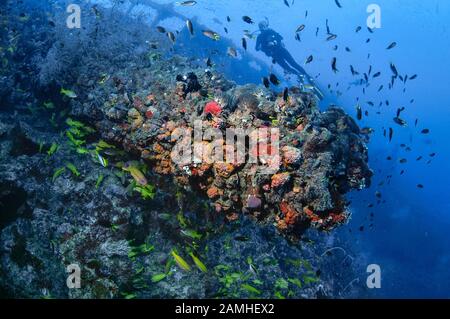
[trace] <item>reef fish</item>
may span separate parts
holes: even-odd
[[[168,31],[170,32],[167,32],[167,35],[171,42],[174,43],[175,43],[176,39],[175,40],[175,36],[172,32]]]
[[[218,41],[220,39],[220,35],[217,33],[213,31],[209,30],[204,30],[202,31],[203,35],[204,35],[209,38],[213,40]]]
[[[236,58],[237,57],[237,53],[236,49],[232,48],[234,47],[229,47],[227,51],[227,54],[232,57]]]
[[[243,16],[242,19],[243,21],[249,24],[254,24],[254,21],[248,16]]]
[[[175,2],[176,5],[181,6],[193,6],[197,4],[197,1],[184,1],[182,2]]]
[[[77,97],[76,93],[72,91],[67,89],[61,88],[60,93],[70,98],[77,98]]]
[[[387,50],[389,50],[395,47],[396,47],[397,43],[396,42],[392,42],[387,48]]]
[[[186,25],[188,29],[190,34],[193,35],[194,35],[194,31],[192,21],[188,19],[186,22]]]
[[[171,253],[175,261],[178,265],[178,266],[184,270],[189,271],[191,270],[191,268],[187,262],[180,256],[174,251],[172,249]]]
[[[166,29],[165,28],[161,26],[157,26],[156,29],[158,32],[162,33],[166,33]]]
[[[148,182],[144,175],[140,170],[139,168],[131,164],[128,164],[128,163],[124,165],[123,170],[128,171],[132,176],[136,182],[137,183],[142,186],[144,186],[148,184]]]
[[[301,24],[296,30],[297,33],[303,31],[305,29],[305,25],[303,24]]]
[[[337,60],[335,56],[332,60],[331,64],[333,72],[336,73],[338,72],[338,70],[336,66]]]
[[[242,38],[242,46],[246,51],[247,49],[247,42],[245,38],[246,37]]]
[[[359,104],[356,109],[357,109],[357,119],[360,120],[362,119],[362,110]]]
[[[275,85],[279,85],[280,83],[279,79],[272,73],[269,76],[270,82]]]

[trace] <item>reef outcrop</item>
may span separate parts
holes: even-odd
[[[328,231],[348,219],[344,194],[352,189],[361,189],[369,185],[372,173],[369,169],[367,151],[363,136],[354,120],[341,109],[333,107],[321,112],[314,95],[295,87],[290,88],[286,94],[276,94],[260,86],[252,85],[238,86],[213,70],[205,70],[190,63],[187,59],[176,56],[166,60],[160,60],[147,67],[127,73],[112,74],[107,81],[92,88],[77,92],[81,98],[72,100],[72,110],[79,116],[89,119],[105,140],[141,157],[156,173],[173,176],[174,181],[185,189],[194,190],[201,196],[208,196],[215,214],[220,214],[229,220],[235,220],[242,214],[249,214],[261,221],[274,222],[280,231],[289,236],[297,236],[310,227]],[[248,132],[259,129],[276,129],[277,147],[272,146],[273,141],[267,137],[266,144],[249,145],[248,139],[253,133],[248,133],[247,142],[242,144],[246,158],[244,162],[235,160],[213,161],[195,157],[203,156],[217,146],[225,153],[230,146],[225,137],[228,129],[237,130],[242,129]],[[175,148],[181,144],[175,133],[181,129],[190,133],[200,124],[200,141],[185,139],[181,141],[186,148],[192,147],[192,160],[182,164],[175,163],[171,155]],[[93,113],[89,95],[102,99]],[[261,169],[270,165],[269,161],[276,161],[280,164],[269,173]],[[216,139],[206,136],[210,128],[223,137]],[[256,162],[248,161],[250,154],[259,158]]]

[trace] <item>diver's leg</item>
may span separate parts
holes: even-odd
[[[277,57],[273,59],[275,60],[274,61],[282,67],[286,72],[294,74],[298,74],[298,71],[294,69],[282,58]]]
[[[283,48],[283,50],[282,54],[284,58],[285,61],[290,64],[291,67],[296,69],[298,73],[305,76],[307,75],[306,71],[298,64],[287,50]]]

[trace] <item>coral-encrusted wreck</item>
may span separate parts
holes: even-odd
[[[100,96],[107,96],[96,108],[88,101],[81,105],[75,99],[71,108],[80,115],[91,117],[104,138],[119,145],[130,152],[137,153],[159,174],[172,175],[178,185],[210,197],[215,214],[221,214],[229,220],[235,220],[242,214],[249,214],[261,221],[275,222],[280,231],[289,236],[297,236],[310,226],[322,230],[329,230],[347,220],[348,214],[343,196],[347,191],[368,187],[372,173],[368,167],[367,149],[359,128],[353,119],[338,108],[330,108],[324,112],[320,112],[314,95],[292,87],[287,98],[255,85],[237,86],[215,71],[201,69],[191,65],[183,58],[175,57],[165,63],[155,63],[149,68],[136,70],[134,74],[115,74],[105,83],[94,88]],[[200,163],[181,166],[172,161],[171,152],[177,140],[171,135],[176,128],[192,128],[195,121],[201,120],[203,128],[219,128],[225,132],[225,128],[247,128],[275,127],[279,129],[279,153],[281,164],[278,171],[271,174],[259,174],[255,163]]]

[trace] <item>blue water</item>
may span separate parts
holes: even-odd
[[[343,7],[339,9],[333,0],[297,0],[289,9],[281,0],[235,1],[201,1],[194,7],[178,7],[179,12],[191,17],[197,17],[200,22],[222,32],[222,26],[215,20],[220,20],[229,30],[228,37],[239,47],[243,29],[257,30],[255,26],[249,26],[239,18],[244,15],[251,16],[255,22],[268,18],[271,27],[283,36],[287,48],[301,65],[310,54],[314,55],[314,62],[305,67],[312,76],[319,75],[318,84],[327,95],[321,106],[325,108],[331,103],[339,105],[354,115],[358,96],[363,110],[369,110],[369,116],[363,118],[359,125],[375,129],[369,144],[370,164],[375,174],[371,188],[351,195],[353,217],[349,224],[338,231],[371,263],[380,264],[382,272],[382,288],[371,290],[368,296],[405,298],[410,297],[450,297],[450,242],[448,232],[450,228],[449,171],[448,125],[450,121],[450,92],[448,83],[450,43],[447,22],[450,17],[450,2],[443,0],[380,0],[382,26],[371,34],[366,28],[366,8],[373,1],[355,0],[339,0]],[[354,81],[349,69],[350,64],[363,74],[372,65],[372,74],[381,71],[381,77],[370,81],[371,85],[362,95],[362,87],[353,87],[347,91],[348,83]],[[388,66],[393,61],[401,75],[418,74],[418,79],[403,84],[397,83],[391,91],[386,88],[392,74]],[[393,122],[397,108],[407,107],[402,116],[409,124],[402,128]],[[264,61],[269,69],[270,60],[261,53],[254,50],[254,42],[249,41],[248,54]],[[325,32],[326,18],[332,32],[339,36],[336,40],[327,42]],[[383,128],[394,128],[394,137],[391,143],[383,135]],[[335,87],[336,82],[343,94],[339,96],[326,90],[328,83]],[[294,37],[296,28],[301,24],[306,24],[299,43]],[[337,58],[339,73],[331,72],[330,62],[333,57]],[[375,191],[381,192],[384,203],[376,206]],[[389,175],[393,176],[389,185],[377,186]],[[374,213],[373,228],[369,227],[369,214]],[[391,50],[385,48],[394,40],[398,46]],[[409,153],[399,146],[403,143],[412,148]],[[389,100],[391,106],[378,106],[379,102]],[[419,134],[425,127],[432,132],[427,135]],[[437,153],[430,164],[426,164],[433,152]],[[406,158],[409,163],[399,164],[399,158]],[[355,33],[356,26],[362,26],[361,32]],[[366,105],[366,101],[372,101],[376,107]],[[316,27],[320,27],[319,36],[315,37]],[[231,23],[226,23],[226,15],[232,18]],[[382,83],[385,88],[380,92],[376,92]],[[346,46],[352,49],[350,53],[343,50]],[[421,161],[416,162],[417,156],[424,156]],[[358,231],[361,225],[365,226],[364,232]],[[417,184],[424,184],[424,189],[417,188]],[[374,208],[367,208],[370,203],[375,203]],[[339,46],[337,51],[332,50],[335,44]],[[418,127],[413,126],[417,117]],[[392,155],[393,161],[385,160]]]

